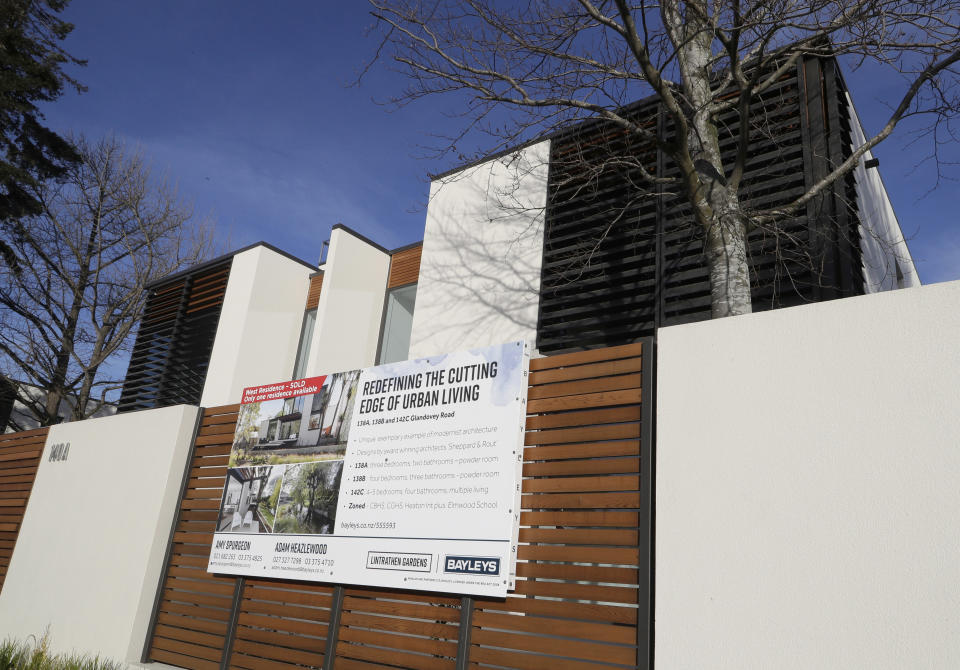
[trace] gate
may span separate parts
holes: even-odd
[[[32,430],[5,434],[0,434],[0,592],[3,585],[14,549],[44,447],[49,428],[45,427]]]
[[[206,572],[239,404],[204,410],[169,547],[166,570],[158,592],[153,628],[143,658],[193,669],[335,668],[349,670],[399,669],[450,670],[488,666],[541,670],[594,670],[650,667],[652,654],[652,552],[653,344],[650,340],[640,343],[531,360],[523,470],[521,524],[516,589],[504,600],[256,578],[220,577]]]

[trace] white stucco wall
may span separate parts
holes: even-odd
[[[53,651],[85,653],[119,661],[139,661],[147,631],[198,412],[196,407],[177,406],[58,425],[51,427],[0,598],[0,636],[21,639],[42,635],[48,626]],[[52,445],[70,443],[66,461],[49,461]]]
[[[326,374],[370,366],[375,362],[390,262],[390,255],[344,229],[335,227],[331,233],[330,244],[324,267],[324,277],[317,310],[317,317],[306,375]]]
[[[239,402],[243,388],[253,385],[291,379],[293,372],[309,284],[309,277],[313,269],[263,246],[258,246],[236,255],[233,261],[201,401],[202,406],[209,407]]]
[[[960,668],[960,346],[960,281],[663,329],[658,332],[656,483],[656,669],[762,670]]]
[[[860,229],[865,289],[868,293],[899,288],[917,287],[921,284],[911,255],[904,239],[903,233],[877,168],[865,169],[864,162],[873,159],[873,153],[868,151],[857,165],[854,171],[856,182],[857,202],[861,223]],[[860,148],[866,141],[864,132],[853,104],[848,95],[847,102],[851,120],[851,132],[853,149]],[[897,266],[904,278],[898,281]]]
[[[434,181],[431,186],[410,347],[410,358],[522,339],[535,343],[542,255],[544,209],[546,205],[549,150],[548,140]]]

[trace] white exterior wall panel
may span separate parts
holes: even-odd
[[[410,347],[411,358],[523,339],[534,345],[536,337],[550,142],[544,141],[434,181],[431,186]]]
[[[293,372],[312,268],[261,245],[236,255],[233,260],[201,401],[201,406],[208,407],[239,402],[244,387],[290,379]]]
[[[50,429],[0,598],[0,638],[26,639],[30,636],[42,636],[48,628],[53,651],[96,655],[116,661],[139,662],[148,628],[189,453],[198,412],[197,407],[175,406],[57,425]],[[70,443],[65,460],[49,461],[52,445]]]
[[[864,288],[866,293],[920,286],[920,281],[911,255],[879,172],[876,168],[866,169],[863,164],[873,158],[872,152],[867,151],[854,170],[856,183],[857,203],[861,222],[860,229],[861,240],[860,244],[863,257]],[[855,150],[866,143],[863,129],[851,100],[847,95],[848,108],[851,118],[852,145]],[[898,278],[898,268],[903,278]]]
[[[324,267],[324,277],[317,310],[317,316],[306,376],[325,374],[370,366],[375,363],[390,263],[390,255],[342,228],[333,228],[331,235],[329,249]]]
[[[960,330],[960,281],[668,328],[658,332],[656,507],[656,669],[761,670],[959,668],[960,659],[960,363],[956,335]]]

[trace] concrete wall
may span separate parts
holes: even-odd
[[[145,639],[197,416],[197,407],[177,406],[58,425],[51,427],[0,599],[0,637],[26,638],[41,635],[48,626],[54,651],[96,654],[115,660],[139,661]],[[52,445],[70,443],[67,460],[49,461]]]
[[[865,288],[868,293],[886,290],[920,286],[920,281],[912,257],[905,242],[901,228],[877,168],[866,169],[863,163],[874,158],[869,150],[854,170],[856,182],[857,202],[861,223],[860,230]],[[847,95],[848,108],[851,118],[852,145],[855,149],[866,143],[864,132],[852,102]]]
[[[244,387],[290,379],[293,373],[309,282],[309,276],[314,269],[263,246],[257,246],[234,257],[200,405],[207,407],[239,402]]]
[[[658,334],[656,553],[656,669],[767,670],[945,668],[960,668],[960,346],[960,281],[663,329]]]
[[[548,140],[434,181],[431,186],[410,348],[411,358],[523,339],[535,343],[542,255],[544,209],[546,205],[549,146]]]
[[[390,260],[389,254],[341,227],[333,227],[324,270],[323,285],[317,310],[317,316],[306,376],[325,374],[370,366],[375,363]]]

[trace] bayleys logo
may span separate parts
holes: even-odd
[[[500,571],[500,558],[491,557],[454,556],[449,555],[445,557],[444,566],[444,572],[449,573],[475,574],[486,575],[498,575]]]

